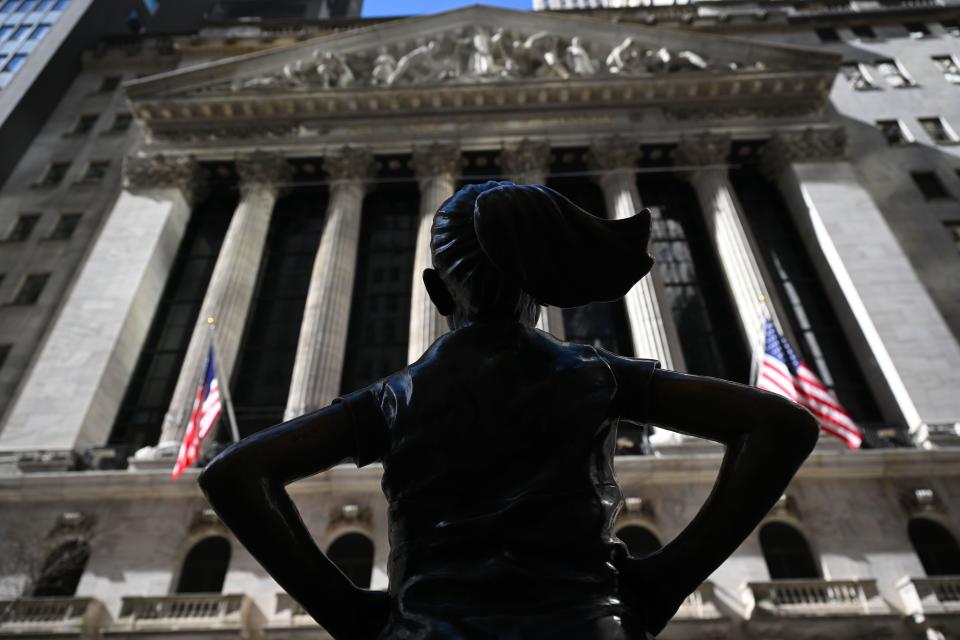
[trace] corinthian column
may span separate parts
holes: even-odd
[[[763,319],[768,315],[779,326],[776,310],[759,261],[753,248],[753,242],[741,207],[728,177],[726,162],[730,149],[730,137],[705,133],[698,136],[681,140],[675,160],[680,175],[690,181],[694,187],[706,222],[707,229],[716,251],[732,295],[740,324],[755,361],[763,353]]]
[[[105,444],[139,355],[195,203],[202,199],[205,187],[200,168],[192,159],[158,156],[131,156],[124,161],[124,185],[45,340],[12,402],[0,439],[0,453],[30,458],[42,451],[44,459],[51,459],[65,470],[72,465],[74,456],[89,447]]]
[[[209,349],[209,332],[207,318],[216,319],[220,379],[229,384],[257,279],[274,206],[282,184],[290,179],[290,165],[280,156],[259,152],[237,160],[236,166],[240,179],[241,199],[232,217],[203,301],[164,422],[158,447],[160,454],[175,453],[179,436],[187,421],[192,405],[195,389]]]
[[[296,356],[284,420],[313,411],[327,405],[339,394],[346,347],[361,221],[363,200],[374,166],[373,155],[367,150],[347,147],[338,154],[325,159],[324,166],[330,181],[330,198],[320,244],[315,258],[300,331]]]
[[[677,348],[671,349],[671,344],[679,345],[672,317],[663,313],[662,302],[665,298],[658,271],[655,266],[651,272],[632,287],[624,297],[624,301],[636,357],[657,359],[667,369],[682,368],[682,356]],[[643,208],[637,186],[634,169],[639,150],[636,143],[622,138],[612,138],[595,142],[589,154],[591,165],[600,172],[597,180],[603,191],[608,216],[614,219],[623,219],[634,215]],[[647,250],[647,247],[637,247],[638,254]],[[658,221],[653,220],[654,228]]]
[[[440,315],[431,301],[422,280],[423,270],[432,267],[432,259],[430,247],[430,233],[434,214],[441,204],[454,194],[455,179],[460,167],[460,150],[456,145],[435,143],[428,146],[416,148],[413,154],[413,166],[418,179],[420,192],[420,216],[417,234],[412,284],[410,326],[408,348],[408,361],[412,362],[418,359],[437,338],[448,330],[446,319]]]
[[[506,178],[517,184],[539,184],[543,186],[546,182],[550,163],[550,145],[548,141],[542,140],[532,140],[525,138],[517,144],[505,147],[501,153],[501,168]],[[565,330],[563,320],[563,310],[555,307],[541,306],[537,328],[553,335],[561,340],[565,338]]]

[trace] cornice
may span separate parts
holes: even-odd
[[[203,497],[196,483],[199,470],[190,469],[176,483],[170,480],[168,471],[98,471],[55,473],[34,473],[0,478],[0,504],[98,500],[169,499],[186,499]],[[957,478],[960,474],[960,447],[925,450],[904,448],[860,451],[815,451],[799,471],[797,480],[901,480],[943,478]],[[661,486],[692,483],[709,484],[715,480],[722,456],[719,452],[715,454],[617,457],[616,462],[617,477],[623,486]],[[359,469],[344,465],[291,485],[291,493],[296,496],[380,491],[382,469],[378,464]]]

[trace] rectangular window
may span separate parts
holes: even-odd
[[[947,34],[951,36],[960,38],[960,20],[945,20],[941,21],[941,25]]]
[[[952,198],[939,177],[933,172],[911,172],[911,176],[919,190],[920,190],[926,200],[947,200]]]
[[[930,32],[925,23],[919,22],[909,22],[904,24],[904,26],[908,32],[910,37],[914,39],[920,39],[930,35]]]
[[[52,9],[54,11],[61,11],[66,8],[69,3],[69,0],[56,0]]]
[[[52,0],[39,0],[34,8],[34,12],[40,12],[45,11],[52,5]]]
[[[876,39],[876,34],[872,27],[868,25],[851,26],[851,30],[856,37],[860,39]]]
[[[52,187],[60,184],[65,177],[70,166],[70,162],[53,162],[48,168],[42,179],[36,185],[40,187]]]
[[[960,65],[955,57],[950,55],[943,55],[941,56],[933,56],[932,59],[947,81],[954,84],[960,84]]]
[[[929,117],[927,118],[918,118],[918,121],[927,133],[931,140],[938,144],[949,144],[957,142],[957,135],[941,117]]]
[[[836,29],[830,28],[822,28],[814,30],[821,43],[831,43],[840,42],[840,38]]]
[[[862,64],[854,62],[846,62],[841,65],[841,72],[854,89],[858,91],[870,90],[879,88],[870,77],[865,68]]]
[[[27,55],[25,54],[19,53],[12,56],[9,61],[3,69],[4,71],[12,73],[15,72],[21,68],[25,62]]]
[[[41,215],[36,213],[20,214],[16,222],[5,240],[11,242],[22,242],[28,239],[39,220]]]
[[[94,127],[99,117],[97,114],[85,114],[80,116],[70,133],[70,135],[80,136],[88,134]]]
[[[0,43],[12,32],[14,27],[11,25],[2,25],[0,28]]]
[[[85,172],[80,182],[84,184],[95,184],[100,182],[105,176],[110,164],[110,161],[94,161],[89,163]]]
[[[108,76],[103,78],[99,90],[102,93],[107,93],[115,91],[122,81],[122,76]]]
[[[946,222],[945,225],[947,227],[948,233],[949,231],[959,252],[960,250],[960,221],[956,221],[954,222]]]
[[[39,274],[30,274],[25,277],[19,289],[13,299],[12,304],[19,305],[32,305],[37,302],[49,278],[50,273],[41,273]]]
[[[0,368],[2,368],[8,358],[12,348],[12,344],[0,344]]]
[[[37,41],[43,38],[51,29],[52,25],[45,23],[43,23],[38,25],[36,29],[32,32],[29,38],[32,41]]]
[[[67,240],[71,238],[79,224],[83,215],[79,213],[65,213],[60,215],[55,226],[51,231],[47,239],[50,240]]]
[[[917,86],[916,84],[897,61],[892,59],[877,60],[875,64],[880,74],[889,85],[895,88],[904,88]]]
[[[0,5],[0,14],[6,13],[10,13],[13,9],[13,7],[17,4],[18,0],[7,0]]]
[[[20,4],[16,8],[14,12],[17,13],[24,13],[27,11],[28,7],[34,0],[21,0]]]
[[[110,133],[124,133],[129,129],[132,122],[132,115],[128,113],[115,114],[114,120],[109,130]]]
[[[876,122],[877,126],[880,130],[889,144],[894,145],[908,144],[914,141],[900,120],[896,119],[894,120],[881,120]]]
[[[14,42],[22,40],[33,27],[32,23],[18,26],[11,36],[9,40]]]

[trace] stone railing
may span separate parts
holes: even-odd
[[[314,620],[304,609],[301,605],[288,594],[286,592],[277,594],[275,611],[271,621],[271,626],[288,626],[292,627],[305,626],[312,626],[316,628],[317,624]]]
[[[713,595],[713,586],[709,583],[704,583],[695,591],[687,597],[675,615],[673,620],[715,620],[723,617],[714,602]]]
[[[846,615],[853,616],[890,614],[890,608],[879,595],[875,580],[778,580],[766,582],[752,582],[747,584],[745,596],[748,601],[748,611],[752,612],[750,617],[816,617]]]
[[[960,614],[960,576],[942,576],[938,577],[906,577],[897,582],[897,586],[904,604],[906,613],[911,616],[941,614]]]
[[[227,630],[240,632],[243,637],[258,637],[263,623],[262,616],[251,600],[246,595],[194,594],[182,594],[169,596],[123,597],[119,618],[109,629],[110,635],[165,632]]]
[[[0,600],[0,637],[5,636],[38,635],[77,636],[85,638],[94,638],[99,636],[101,628],[109,623],[109,617],[102,603],[94,598],[71,598],[50,597],[48,598],[25,598],[14,600]]]

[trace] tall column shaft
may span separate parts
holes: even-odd
[[[345,356],[359,241],[363,200],[374,159],[369,152],[349,149],[337,156],[325,159],[324,166],[332,181],[330,198],[323,233],[313,266],[300,333],[285,415],[286,420],[324,407],[339,395]]]
[[[265,154],[258,154],[236,162],[241,181],[241,200],[231,220],[202,304],[163,425],[159,447],[163,453],[176,451],[179,436],[189,416],[197,383],[209,349],[208,318],[215,318],[221,381],[228,385],[238,352],[256,282],[273,211],[281,183],[289,179],[289,167],[282,157]]]
[[[437,310],[430,299],[422,279],[424,269],[432,268],[432,256],[430,248],[430,239],[433,216],[441,204],[454,194],[455,180],[460,164],[459,147],[439,143],[414,150],[413,164],[419,179],[420,195],[420,214],[417,233],[413,273],[408,350],[408,363],[417,360],[437,338],[449,329],[446,319]]]
[[[105,444],[144,342],[190,216],[192,203],[202,198],[203,185],[199,168],[190,159],[157,157],[127,157],[124,167],[125,184],[47,337],[20,386],[0,437],[0,452],[55,451],[63,453],[64,468],[70,465],[72,455],[92,446]]]

